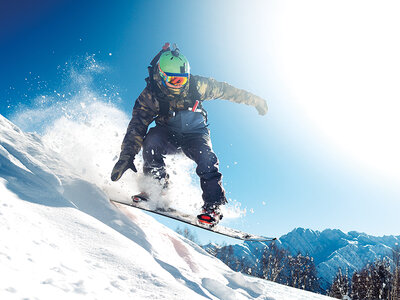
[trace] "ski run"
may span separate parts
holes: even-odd
[[[4,117],[0,115],[0,274],[0,299],[176,299],[323,299],[327,297],[296,289],[233,272],[227,266],[195,244],[185,239],[143,212],[129,207],[118,209],[110,203],[106,189],[77,172],[64,155],[47,147],[40,135],[24,132]]]

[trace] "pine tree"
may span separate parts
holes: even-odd
[[[269,247],[265,247],[261,260],[261,273],[259,277],[272,281],[280,283],[285,283],[285,282],[284,269],[287,266],[289,253],[285,250],[280,248],[273,242]]]
[[[372,295],[373,299],[389,299],[391,289],[392,281],[392,275],[389,262],[386,260],[379,260],[374,263],[371,271],[372,283]]]
[[[392,251],[393,265],[393,277],[391,293],[390,298],[392,300],[400,300],[400,248],[397,244]]]
[[[246,269],[244,260],[242,259],[238,259],[234,254],[233,247],[232,245],[228,245],[224,244],[226,245],[220,247],[216,249],[215,253],[211,253],[223,262],[232,269],[232,270],[241,272]]]
[[[389,299],[392,283],[392,274],[390,270],[390,264],[385,260],[378,260],[372,264],[369,264],[365,267],[359,272],[354,273],[352,280],[352,291],[351,295],[354,300],[361,299]]]
[[[363,268],[360,272],[355,272],[352,277],[352,288],[351,297],[353,300],[364,299],[368,299],[368,291],[370,284],[371,286],[370,280],[370,276],[368,272],[369,266],[368,264],[367,267]]]
[[[330,289],[329,288],[328,296],[340,299],[343,299],[344,296],[349,295],[350,285],[349,281],[348,276],[347,274],[343,274],[341,268],[339,268],[334,280]]]
[[[287,250],[278,247],[276,244],[272,243],[269,247],[265,247],[261,260],[257,260],[254,264],[242,257],[239,258],[235,256],[232,245],[218,247],[210,253],[221,260],[233,270],[279,283],[309,291],[321,293],[322,291],[319,284],[314,259],[309,256],[304,256],[299,253],[297,256],[292,257]]]
[[[290,272],[288,285],[297,288],[314,292],[320,292],[320,288],[316,272],[316,270],[313,258],[309,256],[304,256],[299,253],[296,257],[289,256],[289,267]]]

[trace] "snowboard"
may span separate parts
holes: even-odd
[[[118,200],[110,199],[111,202],[115,204],[120,204],[133,207],[139,209],[152,213],[173,219],[184,223],[222,235],[233,238],[246,241],[256,241],[260,242],[273,241],[277,239],[275,238],[265,237],[248,233],[235,229],[223,226],[218,224],[212,227],[199,223],[196,216],[191,215],[180,212],[172,208],[161,208],[151,209],[146,201],[137,202],[130,200],[126,202]]]

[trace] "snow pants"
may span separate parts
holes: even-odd
[[[161,181],[164,179],[168,184],[168,175],[166,171],[164,159],[166,155],[182,152],[197,164],[196,172],[200,179],[200,184],[203,192],[202,197],[206,205],[220,205],[226,203],[225,191],[222,186],[222,175],[219,171],[218,166],[219,162],[215,154],[212,149],[210,135],[207,133],[198,133],[182,134],[173,132],[162,126],[156,126],[150,129],[143,142],[143,153],[144,165],[143,170],[146,175],[150,175]]]

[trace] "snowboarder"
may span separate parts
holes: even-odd
[[[202,106],[202,101],[221,98],[235,102],[254,106],[260,115],[266,115],[268,108],[265,100],[249,92],[234,87],[224,82],[219,82],[211,78],[207,78],[191,74],[189,62],[174,44],[171,50],[168,42],[154,58],[148,67],[149,75],[146,79],[147,85],[136,101],[133,109],[132,116],[122,143],[120,156],[112,171],[111,180],[118,181],[127,169],[137,172],[134,162],[135,157],[143,147],[144,174],[156,178],[165,189],[168,185],[168,175],[165,168],[164,157],[168,154],[172,154],[181,151],[197,164],[196,172],[200,179],[204,204],[202,208],[202,213],[198,215],[199,222],[213,226],[218,223],[222,216],[219,206],[227,203],[224,189],[222,185],[222,176],[218,168],[218,160],[212,149],[209,130],[207,126],[207,115]],[[154,120],[157,125],[148,131],[148,127]],[[146,199],[146,194],[144,190],[141,194]]]

